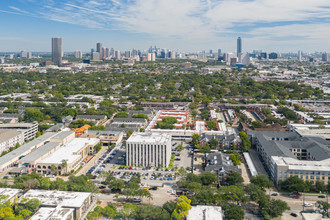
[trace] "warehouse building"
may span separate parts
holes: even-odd
[[[157,167],[168,167],[170,162],[171,156],[171,135],[166,133],[162,134],[158,133],[140,133],[134,132],[126,142],[126,154],[127,156],[126,161],[126,165],[129,166]]]

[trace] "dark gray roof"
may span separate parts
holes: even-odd
[[[106,115],[78,115],[77,114],[76,119],[86,119],[99,120],[103,120],[105,117],[106,119]]]
[[[207,134],[205,133],[200,136],[200,140],[203,140],[207,142],[211,141],[213,138],[217,140],[218,141],[222,141],[220,142],[226,141],[233,142],[235,139],[236,138],[234,134],[228,135],[221,135]]]
[[[270,156],[280,156],[287,157],[296,158],[290,149],[306,149],[311,155],[315,160],[319,161],[330,158],[330,149],[329,151],[330,142],[318,137],[305,137],[301,136],[295,132],[285,132],[263,131],[248,131],[248,135],[253,135],[251,136],[256,137],[266,153]]]
[[[22,116],[24,114],[17,114],[3,113],[4,114],[0,114],[0,118],[18,118]]]
[[[146,119],[142,118],[114,118],[113,121],[113,123],[136,123],[134,122],[141,123],[146,123],[147,121]]]
[[[235,171],[241,173],[241,169],[236,166],[233,165],[230,158],[230,155],[221,153],[220,152],[218,153],[208,153],[205,155],[205,159],[206,163],[205,170],[207,172],[218,170]],[[226,157],[228,157],[228,160],[226,160]]]

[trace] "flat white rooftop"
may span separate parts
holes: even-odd
[[[24,197],[31,199],[35,198],[39,200],[44,206],[50,206],[57,207],[60,203],[62,207],[79,208],[83,205],[84,202],[91,194],[92,193],[80,192],[56,191],[42,190],[30,190],[24,194]]]
[[[77,153],[87,145],[94,145],[98,143],[100,139],[94,138],[76,138],[71,141],[66,144],[65,144],[49,156],[44,159],[40,161],[40,163],[44,163],[57,164],[62,163],[62,159],[67,161],[67,163],[71,163],[75,161],[76,159],[80,157],[80,155],[75,153]]]
[[[7,188],[0,188],[0,195],[3,195],[7,197],[4,200],[4,201],[0,198],[0,203],[4,203],[3,202],[9,200],[18,194],[20,191],[19,189]]]
[[[189,210],[187,218],[187,220],[199,220],[203,219],[208,220],[222,220],[223,218],[222,210],[221,207],[217,206],[205,206],[199,205],[197,206],[193,206],[191,210]]]
[[[314,161],[300,160],[288,157],[282,157],[272,156],[272,158],[275,162],[277,165],[284,166],[288,166],[288,169],[291,170],[298,170],[315,171],[319,171],[330,172],[330,158],[322,161]]]
[[[68,218],[70,214],[74,212],[74,209],[72,208],[56,208],[42,207],[29,219],[32,220],[45,220],[52,219],[50,220],[61,219],[66,219]]]
[[[163,144],[167,144],[171,139],[171,134],[165,133],[142,133],[134,132],[127,141],[128,142],[139,142],[146,143]]]

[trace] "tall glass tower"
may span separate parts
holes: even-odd
[[[242,54],[242,42],[241,37],[238,37],[237,42],[237,58],[241,52]]]
[[[61,65],[62,63],[62,38],[56,37],[57,38],[52,38],[52,60],[53,64],[57,65]]]

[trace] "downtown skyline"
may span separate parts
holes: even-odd
[[[5,31],[0,37],[0,52],[18,51],[22,50],[50,52],[49,41],[50,37],[59,36],[63,38],[63,48],[64,52],[79,50],[86,52],[95,47],[95,42],[101,42],[108,47],[117,48],[122,51],[134,48],[140,49],[147,48],[151,45],[159,45],[163,48],[185,51],[199,51],[220,48],[224,51],[236,51],[235,39],[240,36],[244,39],[243,51],[260,50],[282,52],[293,52],[299,50],[309,52],[330,50],[330,45],[327,39],[330,32],[329,22],[330,18],[330,2],[322,0],[310,1],[300,0],[282,1],[258,0],[244,1],[180,0],[159,1],[147,0],[143,1],[137,0],[132,1],[120,0],[102,0],[86,1],[74,0],[66,1],[62,0],[56,1],[47,0],[41,2],[33,0],[12,2],[8,0],[3,0],[0,6],[0,19],[4,20],[3,27]]]

